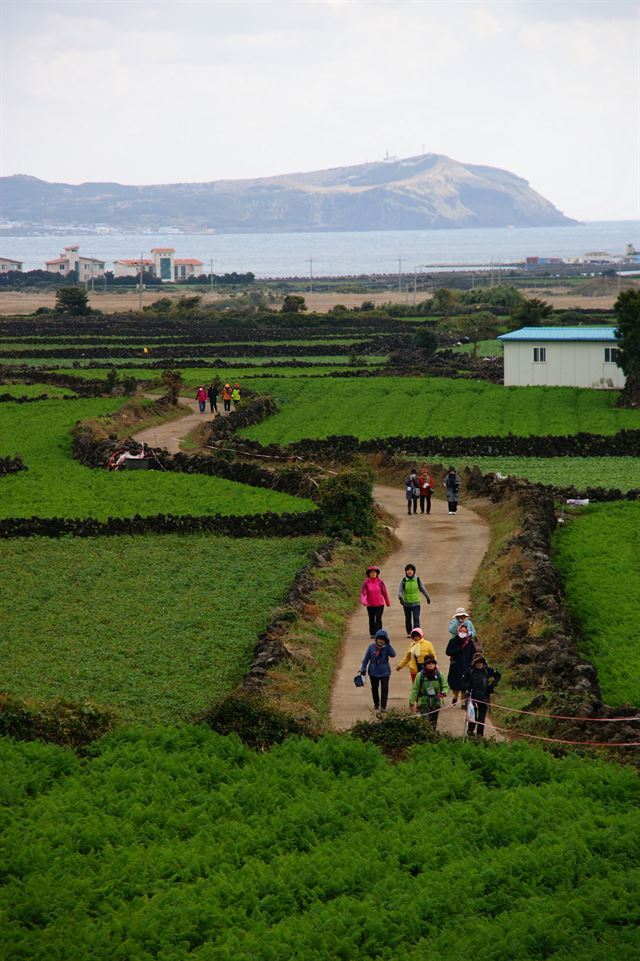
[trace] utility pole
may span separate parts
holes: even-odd
[[[139,310],[142,310],[143,300],[143,250],[141,252],[139,267]]]
[[[402,287],[402,258],[399,257],[398,260],[398,291],[401,295]]]
[[[413,302],[414,306],[416,305],[417,285],[417,266],[415,266],[414,269],[414,275],[413,298]]]
[[[213,292],[213,258],[210,258],[210,290],[212,294]]]
[[[309,292],[312,293],[313,291],[313,259],[311,256],[307,261],[309,265]]]

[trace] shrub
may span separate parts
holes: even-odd
[[[319,497],[320,508],[323,515],[326,533],[333,534],[346,530],[359,536],[365,536],[374,532],[375,518],[373,507],[373,471],[363,460],[355,460],[351,466],[325,481],[321,485]]]
[[[112,728],[114,718],[112,712],[89,701],[74,702],[62,699],[49,702],[37,702],[30,700],[24,700],[5,694],[0,694],[0,734],[22,740],[44,740],[64,747],[81,748],[108,732]]]
[[[264,751],[292,735],[310,735],[314,733],[309,724],[302,720],[298,720],[272,706],[267,704],[258,696],[241,696],[236,694],[227,698],[211,710],[201,715],[198,719],[206,724],[215,732],[225,735],[236,733],[248,747]]]

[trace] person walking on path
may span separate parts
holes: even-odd
[[[234,408],[236,409],[240,406],[241,398],[240,385],[236,383],[233,388],[231,394],[231,398],[234,404]]]
[[[419,496],[419,487],[417,474],[415,468],[412,468],[409,474],[405,479],[405,495],[407,503],[407,511],[409,515],[413,512],[414,516],[417,512],[417,508]]]
[[[217,381],[216,382],[212,382],[207,392],[208,397],[210,405],[210,412],[218,413],[217,401],[218,399],[219,387]]]
[[[414,628],[411,633],[411,642],[407,652],[396,668],[396,671],[401,671],[408,663],[412,683],[414,682],[417,674],[422,669],[427,656],[431,656],[435,658],[435,650],[432,644],[424,636],[424,631],[420,628]]]
[[[465,674],[470,667],[474,656],[477,653],[473,638],[471,637],[467,628],[464,624],[460,624],[455,636],[450,639],[446,648],[446,655],[450,657],[450,665],[448,675],[448,684],[453,694],[452,704],[456,704],[459,697],[465,689]],[[465,707],[463,698],[462,709]]]
[[[440,708],[448,691],[447,683],[439,672],[435,656],[428,654],[425,658],[423,668],[414,680],[409,702],[410,707],[416,706],[417,712],[421,715],[426,715],[434,730],[437,726]]]
[[[460,626],[462,625],[466,626],[468,632],[477,644],[477,633],[470,617],[465,608],[464,607],[457,608],[455,613],[449,624],[448,630],[451,637],[455,637]]]
[[[427,604],[431,603],[429,594],[420,578],[416,576],[416,569],[414,564],[406,564],[405,569],[405,575],[400,582],[398,590],[398,597],[404,609],[407,638],[411,636],[412,629],[420,627],[421,594],[425,597]]]
[[[204,386],[200,386],[197,391],[196,397],[199,407],[200,413],[204,413],[206,408],[207,395],[207,391],[205,390]]]
[[[223,407],[224,411],[228,413],[231,409],[231,405],[232,393],[231,385],[227,383],[224,386],[222,391]]]
[[[448,505],[450,515],[457,513],[458,500],[461,483],[460,479],[454,467],[450,467],[445,478],[444,483]]]
[[[466,670],[464,677],[464,687],[469,701],[467,734],[483,737],[486,717],[490,704],[491,695],[501,677],[500,672],[488,666],[485,656],[478,652],[473,657],[471,666]]]
[[[361,589],[361,602],[367,609],[369,621],[369,635],[372,640],[377,631],[382,629],[382,617],[385,605],[390,607],[390,601],[386,585],[380,578],[380,568],[376,565],[370,565],[366,572],[366,578]]]
[[[431,500],[434,484],[433,479],[429,473],[427,467],[423,465],[417,478],[419,491],[420,513],[425,514],[425,503],[426,505],[426,512],[428,516],[431,512]]]
[[[390,658],[395,657],[396,653],[390,643],[388,633],[383,629],[379,629],[375,635],[374,642],[368,646],[361,665],[360,674],[364,675],[368,672],[371,687],[374,710],[386,711],[389,688],[389,680],[391,673]]]

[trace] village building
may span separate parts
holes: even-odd
[[[115,277],[138,277],[140,272],[140,267],[142,264],[143,273],[152,272],[154,265],[154,261],[150,259],[124,259],[113,261],[113,272]]]
[[[198,276],[202,273],[203,261],[196,259],[174,259],[174,276],[176,281],[183,281],[188,279],[193,276]]]
[[[71,272],[76,271],[78,281],[83,282],[90,281],[94,278],[103,277],[105,272],[105,262],[96,258],[79,255],[79,245],[72,245],[65,248],[58,258],[45,262],[45,270],[65,277]]]
[[[625,384],[625,375],[617,363],[619,352],[617,345],[616,327],[527,327],[499,336],[504,348],[504,386],[569,386],[608,389],[622,389]]]
[[[22,271],[23,262],[4,257],[0,257],[0,273],[6,273],[12,271]]]

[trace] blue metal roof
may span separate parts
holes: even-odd
[[[503,341],[580,341],[603,342],[617,342],[616,327],[588,327],[584,326],[554,327],[525,327],[516,331],[501,335],[497,338]]]

